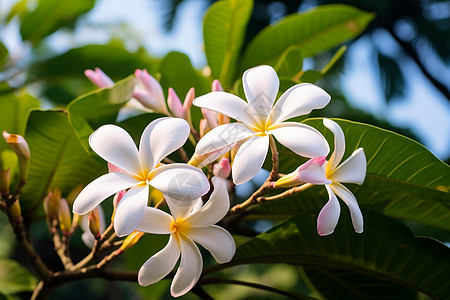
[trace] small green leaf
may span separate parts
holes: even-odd
[[[135,84],[135,79],[133,75],[123,80],[118,82],[111,88],[96,90],[85,95],[83,95],[74,100],[68,105],[67,109],[69,113],[69,117],[70,123],[73,127],[82,145],[89,154],[91,150],[88,143],[88,139],[91,133],[100,126],[106,124],[115,122],[120,108],[132,97]]]
[[[237,249],[234,258],[230,263],[213,267],[212,271],[236,265],[262,263],[285,263],[330,270],[339,269],[356,275],[351,277],[357,279],[358,274],[376,278],[372,285],[376,285],[384,281],[391,285],[399,285],[412,290],[422,292],[436,299],[445,299],[450,293],[450,279],[447,274],[450,267],[450,251],[448,247],[434,240],[426,238],[415,238],[407,227],[390,218],[366,209],[363,213],[365,217],[365,231],[361,234],[357,234],[350,231],[351,221],[348,213],[344,212],[334,234],[322,237],[317,234],[316,224],[317,214],[303,213],[259,235]],[[352,282],[345,282],[351,288]]]
[[[7,294],[7,295],[16,293],[20,292],[31,291],[33,290],[37,282],[36,278],[18,263],[12,260],[6,259],[0,259],[0,293]]]
[[[345,120],[335,120],[342,128],[345,134],[346,148],[344,159],[350,156],[352,152],[358,148],[363,147],[367,160],[367,173],[365,181],[361,186],[353,184],[346,184],[355,195],[361,207],[371,208],[391,217],[414,221],[444,229],[450,231],[450,167],[441,161],[422,145],[413,140],[395,133],[373,126]],[[316,186],[293,197],[273,202],[264,203],[254,208],[254,213],[285,214],[291,215],[309,209],[320,209],[326,202],[328,197],[323,186]],[[305,160],[289,151],[280,148],[280,171],[284,173],[290,173]],[[322,132],[333,148],[333,134],[323,126],[322,119],[309,119],[304,122]]]
[[[100,163],[86,153],[79,141],[73,129],[69,123],[68,118],[66,113],[61,111],[36,111],[31,112],[28,122],[25,137],[30,147],[31,157],[29,173],[26,184],[23,189],[20,199],[23,211],[33,212],[38,208],[42,214],[42,207],[41,202],[51,188],[58,187],[63,191],[63,195],[67,195],[73,188],[80,184],[87,184],[105,171],[106,163]],[[33,217],[38,217],[39,214],[33,215]]]
[[[303,62],[303,58],[300,47],[295,46],[291,46],[284,51],[277,64],[275,69],[279,77],[288,77],[292,78],[296,76],[302,70]]]
[[[319,71],[315,70],[308,70],[304,72],[300,78],[301,83],[302,82],[313,83],[319,79],[323,77],[323,73]]]
[[[66,0],[39,0],[36,9],[24,16],[23,17],[20,30],[21,35],[24,40],[28,40],[35,44],[41,40],[44,37],[54,32],[60,28],[71,24],[82,14],[87,12],[94,6],[95,0],[80,0],[76,1]]]
[[[245,51],[241,70],[245,70],[251,67],[261,64],[267,64],[274,65],[287,47],[294,45],[299,46],[302,52],[303,57],[309,57],[334,47],[358,36],[375,16],[372,14],[347,5],[337,4],[332,5],[323,5],[303,13],[290,15],[284,18],[279,22],[262,30],[251,42]]]
[[[203,28],[203,33],[205,45],[205,53],[214,78],[218,79],[225,87],[229,85],[229,80],[233,78],[235,71],[237,60],[239,56],[246,29],[253,7],[253,1],[249,0],[230,0],[228,1],[219,1],[210,6],[204,17]]]

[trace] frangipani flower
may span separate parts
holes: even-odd
[[[318,185],[323,184],[326,188],[329,196],[329,200],[319,213],[317,224],[318,233],[323,236],[333,233],[338,221],[340,213],[340,206],[338,201],[336,195],[344,201],[349,208],[354,229],[360,234],[363,230],[363,218],[355,196],[341,183],[354,183],[359,185],[363,183],[366,175],[366,159],[363,148],[359,148],[352,153],[353,154],[340,164],[345,151],[345,138],[342,130],[337,123],[329,119],[323,119],[324,125],[334,133],[334,150],[328,162],[324,157],[315,158],[310,160],[293,172],[281,178],[275,183],[276,187],[288,187],[298,185],[301,183],[309,183]]]
[[[246,71],[243,76],[243,82],[244,90],[248,103],[236,96],[225,92],[213,92],[195,99],[194,105],[221,113],[235,119],[240,122],[221,125],[208,132],[199,142],[196,147],[196,155],[202,155],[213,153],[214,160],[232,148],[236,143],[243,142],[234,159],[232,169],[233,180],[235,184],[240,184],[252,179],[261,168],[267,154],[269,143],[269,135],[273,135],[279,142],[299,155],[307,157],[327,156],[329,149],[328,144],[319,131],[307,125],[294,122],[283,122],[288,119],[309,113],[314,109],[322,108],[328,104],[330,97],[324,90],[311,84],[299,84],[292,87],[281,96],[274,105],[279,86],[279,81],[275,70],[269,66],[259,66]]]
[[[189,136],[190,128],[186,120],[166,117],[155,120],[146,127],[141,137],[139,151],[131,137],[124,129],[114,125],[105,125],[96,130],[90,137],[89,142],[92,149],[102,158],[119,168],[123,172],[114,172],[103,175],[86,186],[76,199],[73,206],[73,212],[80,215],[86,214],[108,197],[124,189],[129,189],[123,197],[116,208],[114,220],[114,227],[118,236],[127,235],[134,231],[143,218],[147,205],[149,193],[149,185],[155,188],[164,194],[182,201],[191,202],[207,192],[209,188],[207,177],[198,169],[189,165],[177,163],[157,167],[161,160],[169,154],[182,146]]]
[[[195,203],[179,206],[171,197],[166,197],[172,216],[161,210],[149,207],[146,208],[145,216],[137,230],[155,234],[170,234],[168,244],[160,251],[148,259],[139,270],[138,281],[140,285],[145,286],[158,282],[168,274],[175,266],[181,254],[181,261],[171,285],[171,294],[175,297],[183,295],[194,287],[201,275],[203,264],[199,249],[194,242],[198,243],[210,252],[217,262],[222,263],[230,261],[235,252],[235,243],[231,235],[224,229],[214,224],[221,220],[229,210],[229,201],[225,179],[214,177],[212,181],[214,185],[214,190],[207,203],[198,208],[194,207]]]

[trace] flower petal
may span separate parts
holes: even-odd
[[[320,236],[324,236],[333,233],[338,221],[340,214],[340,205],[333,191],[329,185],[325,185],[329,196],[329,200],[321,210],[318,217],[317,222],[317,230]]]
[[[269,119],[271,124],[276,124],[294,117],[309,114],[314,109],[320,109],[326,106],[329,102],[331,98],[329,94],[319,87],[308,83],[303,83],[294,86],[287,90],[279,99],[271,111]]]
[[[192,211],[195,204],[199,202],[197,201],[202,199],[201,198],[191,201],[182,201],[178,200],[164,194],[165,200],[169,208],[172,215],[175,220],[181,220],[186,218]]]
[[[255,132],[250,129],[244,125],[240,123],[229,123],[217,127],[207,133],[197,144],[195,151],[196,153],[201,155],[209,153],[223,148],[236,142],[250,137],[255,135]]]
[[[157,189],[165,195],[174,198],[179,201],[192,201],[207,193],[210,187],[207,178],[202,171],[190,165],[178,163],[173,163],[175,164],[166,165],[159,167],[152,171],[151,175],[153,179],[148,183],[152,186]]]
[[[234,240],[230,233],[224,229],[218,226],[214,225],[213,226],[193,228],[190,228],[189,231],[188,236],[193,240],[201,245],[211,253],[215,260],[219,263],[225,263],[231,260],[235,253],[236,247]]]
[[[338,165],[342,159],[345,151],[345,139],[344,134],[340,126],[335,122],[329,119],[323,118],[323,124],[333,133],[334,137],[334,149],[326,168],[326,173],[328,174],[332,172]]]
[[[255,67],[244,72],[242,81],[245,94],[253,113],[251,114],[261,122],[266,122],[278,92],[279,86],[279,80],[275,70],[270,66],[265,65],[261,66]]]
[[[83,215],[89,212],[100,203],[108,197],[124,189],[127,189],[138,184],[139,182],[131,176],[127,174],[123,173],[108,173],[96,179],[87,185],[76,198],[73,205],[73,212],[80,215]]]
[[[350,211],[352,222],[354,228],[357,233],[363,233],[363,217],[357,201],[354,195],[344,186],[338,183],[334,183],[330,186],[335,193],[340,198],[345,202],[348,207]]]
[[[173,232],[170,228],[172,224],[173,220],[172,216],[161,210],[151,207],[146,207],[145,210],[144,216],[142,220],[138,226],[137,226],[136,230],[148,233],[157,234],[169,234]]]
[[[138,276],[138,281],[141,286],[146,286],[157,282],[164,278],[174,267],[176,264],[180,255],[181,250],[174,236],[172,234],[169,239],[168,244],[160,251],[148,259],[142,266],[139,271]]]
[[[212,92],[194,99],[193,104],[197,106],[218,112],[228,116],[236,120],[250,125],[255,123],[255,119],[251,115],[252,112],[249,105],[245,101],[238,97],[230,93],[222,92],[216,91],[218,92]]]
[[[330,177],[334,181],[348,183],[363,184],[366,174],[366,159],[363,148],[359,148],[353,152],[353,154],[337,167]]]
[[[325,156],[329,153],[329,147],[327,141],[319,131],[308,125],[292,122],[285,122],[275,126],[267,133],[273,134],[278,141],[279,142],[300,156],[311,158]]]
[[[233,182],[236,184],[240,184],[244,183],[248,181],[256,175],[261,168],[267,155],[269,142],[269,135],[263,136],[254,136],[244,142],[241,146],[237,152],[233,162],[232,168],[232,172]]]
[[[202,271],[203,263],[201,255],[199,250],[197,246],[188,238],[184,236],[180,236],[181,252],[181,261],[178,269],[175,275],[171,285],[171,295],[174,297],[178,297],[184,295],[194,287],[200,277]]]
[[[199,163],[196,167],[198,168],[202,168],[202,167],[207,165],[213,162],[222,156],[233,148],[236,144],[237,143],[233,143],[229,145],[222,148],[209,153],[203,155],[207,157]]]
[[[123,129],[115,125],[105,125],[102,126],[92,133],[89,139],[89,143],[91,147],[100,157],[116,166],[133,174],[140,174],[140,169],[139,156],[138,151],[130,135]]]
[[[117,207],[114,219],[114,228],[116,233],[119,237],[128,235],[132,233],[138,226],[141,222],[144,216],[147,205],[149,192],[149,188],[147,184],[144,186],[137,186],[130,189],[123,197],[119,203]]]
[[[150,123],[145,129],[141,137],[140,144],[139,153],[142,170],[146,173],[151,172],[162,159],[174,151],[183,146],[187,139],[190,133],[190,126],[185,120],[178,118],[164,117],[166,118],[160,118]]]
[[[220,221],[227,213],[230,207],[230,203],[227,188],[227,184],[226,180],[218,177],[213,177],[212,180],[214,187],[214,189],[208,201],[197,211],[193,213],[190,217],[185,220],[189,222],[191,227],[203,227],[212,225]]]
[[[300,182],[304,182],[319,185],[331,184],[333,182],[326,178],[325,171],[322,166],[325,160],[325,157],[317,157],[319,158],[314,158],[307,161],[306,163],[299,167],[298,172],[298,179]]]

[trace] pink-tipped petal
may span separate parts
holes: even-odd
[[[245,94],[254,115],[259,122],[265,122],[271,110],[279,89],[279,80],[275,70],[270,66],[264,65],[262,66],[254,67],[244,72],[242,81]]]
[[[178,118],[164,117],[166,118],[160,118],[151,122],[145,129],[141,137],[139,152],[141,167],[146,173],[151,172],[161,160],[174,151],[183,146],[187,139],[190,133],[190,126],[185,120]]]
[[[222,228],[218,226],[213,225],[213,226],[193,228],[189,228],[189,237],[193,240],[201,245],[211,253],[215,260],[219,263],[225,263],[230,261],[235,254],[236,246],[233,238],[229,232]]]
[[[366,174],[366,159],[363,148],[359,148],[353,152],[353,154],[342,163],[338,166],[331,176],[332,180],[339,182],[348,183],[363,184]]]
[[[193,87],[191,87],[186,95],[185,99],[183,103],[183,107],[185,112],[186,112],[190,111],[193,101],[195,98],[195,88]]]
[[[309,183],[318,185],[323,184],[323,185],[332,183],[333,182],[326,177],[324,168],[322,166],[326,160],[323,156],[318,158],[314,158],[309,160],[299,168],[298,173],[298,181],[305,183]]]
[[[272,124],[276,124],[297,116],[300,116],[308,114],[314,109],[320,109],[326,106],[329,102],[331,98],[324,90],[312,84],[304,83],[293,86],[287,90],[274,105],[269,118]]]
[[[146,207],[145,210],[144,216],[141,221],[136,230],[143,232],[154,234],[169,234],[172,232],[171,227],[173,220],[172,216],[161,210],[151,207]]]
[[[334,193],[345,202],[348,207],[350,211],[352,222],[354,228],[357,233],[363,233],[363,217],[357,201],[354,195],[344,186],[338,183],[335,183],[330,186]]]
[[[223,88],[222,85],[221,85],[219,80],[215,79],[212,84],[212,90],[213,92],[218,91],[223,92]]]
[[[147,286],[157,282],[164,278],[170,271],[172,271],[176,264],[180,255],[181,250],[177,242],[175,237],[171,234],[168,244],[160,251],[148,259],[142,266],[139,271],[138,276],[138,281],[141,286]]]
[[[154,78],[145,70],[139,70],[139,69],[135,71],[135,75],[137,78],[138,83],[136,86],[134,93],[134,97],[146,107],[151,109],[157,112],[162,113],[168,115],[168,113],[162,88],[158,81]]]
[[[77,214],[82,215],[86,214],[91,211],[94,207],[98,206],[101,202],[110,196],[124,189],[127,189],[138,184],[139,182],[131,176],[121,173],[108,173],[96,179],[87,185],[76,198],[73,205],[73,212]]]
[[[137,148],[131,136],[123,129],[115,125],[104,125],[99,128],[93,133],[91,135],[89,139],[89,143],[92,149],[101,157],[105,160],[124,170],[133,174],[140,174],[140,169],[139,156]]]
[[[285,122],[272,127],[268,133],[273,135],[279,142],[297,154],[301,156],[310,158],[326,156],[329,151],[329,147],[327,141],[319,131],[308,125],[291,122]]]
[[[185,118],[185,111],[180,99],[179,98],[175,91],[171,88],[169,88],[167,102],[168,105],[170,110],[175,117],[180,118]]]
[[[210,153],[214,151],[219,150],[227,146],[255,135],[255,132],[251,130],[243,124],[239,123],[232,123],[219,126],[215,128],[206,134],[197,144],[195,151],[196,153],[201,155]]]
[[[232,167],[232,172],[233,182],[236,184],[241,184],[246,182],[253,178],[258,172],[261,168],[267,155],[269,143],[269,136],[267,135],[265,136],[254,136],[245,141],[240,147],[234,159]]]
[[[322,209],[319,214],[317,221],[317,230],[320,236],[324,236],[333,233],[338,221],[340,214],[340,206],[335,194],[332,190],[329,185],[325,185],[329,196],[329,200]]]
[[[323,124],[333,133],[334,137],[334,149],[332,154],[329,160],[326,170],[327,174],[332,170],[336,169],[336,168],[342,159],[345,152],[345,139],[344,134],[340,126],[335,122],[329,119],[323,118]]]
[[[171,295],[174,297],[178,297],[184,295],[194,287],[200,277],[202,271],[203,263],[201,255],[199,250],[195,244],[188,238],[184,236],[180,237],[181,251],[181,260],[180,265],[175,275],[171,285]]]
[[[128,235],[132,233],[138,226],[141,222],[144,216],[148,201],[149,189],[148,185],[143,186],[137,186],[132,188],[127,192],[119,203],[117,207],[114,219],[114,228],[116,233],[119,237]]]
[[[202,96],[195,98],[193,103],[194,105],[221,113],[235,119],[239,121],[250,125],[255,123],[255,120],[252,116],[252,112],[249,106],[245,101],[238,97],[229,93],[223,92],[212,92]]]
[[[84,74],[90,81],[100,88],[110,88],[114,86],[114,82],[99,68],[95,68],[95,71],[91,70],[85,70]]]

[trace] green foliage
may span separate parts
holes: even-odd
[[[0,259],[0,296],[2,295],[1,293],[9,295],[10,294],[27,291],[32,291],[37,283],[36,278],[31,274],[17,262],[9,259]]]
[[[289,220],[256,237],[238,248],[235,256],[231,262],[221,268],[235,265],[259,263],[285,263],[302,265],[323,270],[352,273],[352,277],[364,276],[358,279],[362,281],[364,277],[368,279],[364,282],[367,286],[363,289],[356,289],[360,292],[368,292],[369,299],[372,290],[400,285],[404,287],[389,288],[389,291],[395,292],[394,297],[405,298],[412,294],[408,289],[422,292],[437,299],[444,299],[450,292],[450,281],[447,273],[450,266],[450,254],[447,247],[433,240],[426,238],[415,238],[409,229],[389,218],[369,210],[363,211],[365,219],[365,230],[363,234],[350,233],[349,228],[351,224],[348,214],[341,215],[341,220],[333,234],[322,238],[317,234],[315,221],[318,215],[310,213],[304,213]],[[339,288],[352,292],[352,285],[338,280]],[[373,282],[370,277],[377,278]]]
[[[42,38],[54,32],[60,28],[71,24],[82,14],[88,12],[94,6],[95,0],[80,0],[76,1],[64,0],[39,0],[35,9],[31,12],[23,13],[20,31],[22,38],[31,42],[34,44],[38,43]]]
[[[269,26],[263,30],[251,41],[244,54],[243,59],[242,70],[261,64],[267,64],[274,65],[285,49],[292,45],[296,45],[300,47],[303,57],[309,57],[331,48],[358,36],[365,28],[374,17],[374,15],[346,5],[325,5],[303,13],[288,16],[273,26]]]
[[[121,107],[132,97],[135,84],[135,79],[133,75],[117,83],[111,88],[96,90],[80,97],[74,100],[68,105],[67,109],[69,113],[69,117],[70,123],[74,129],[81,143],[87,152],[91,151],[88,143],[88,139],[91,133],[100,126],[109,123],[114,123]]]
[[[30,148],[31,158],[29,173],[26,184],[21,195],[21,203],[23,211],[28,211],[36,219],[42,212],[42,201],[51,188],[58,187],[63,191],[63,195],[67,195],[73,188],[80,184],[86,184],[105,172],[106,164],[98,162],[87,154],[83,148],[70,124],[66,113],[62,111],[40,111],[36,110],[31,113],[28,120],[25,136]]]
[[[9,54],[8,50],[4,45],[4,44],[0,42],[0,67],[6,62],[8,54]]]
[[[212,74],[215,79],[219,79],[224,86],[228,86],[230,78],[231,80],[235,72],[236,64],[239,57],[244,37],[246,27],[252,11],[253,5],[253,0],[233,0],[229,1],[219,1],[213,4],[208,10],[204,18],[203,29],[203,33],[205,44],[205,52]]]
[[[346,150],[344,158],[350,156],[353,151],[360,147],[364,148],[367,161],[367,173],[365,183],[360,186],[352,184],[348,185],[362,207],[374,209],[386,215],[401,219],[410,220],[445,229],[450,231],[450,204],[449,200],[450,178],[449,166],[442,162],[419,143],[398,134],[369,125],[343,120],[336,120],[343,130],[346,138]],[[292,215],[313,208],[320,209],[328,199],[324,187],[318,186],[293,197],[270,203],[266,203],[255,208],[254,213],[271,213]],[[301,162],[301,158],[288,151],[282,151],[281,172],[287,173],[293,171]],[[333,137],[331,132],[323,126],[321,119],[309,119],[304,122],[313,126],[323,133],[332,146]]]

